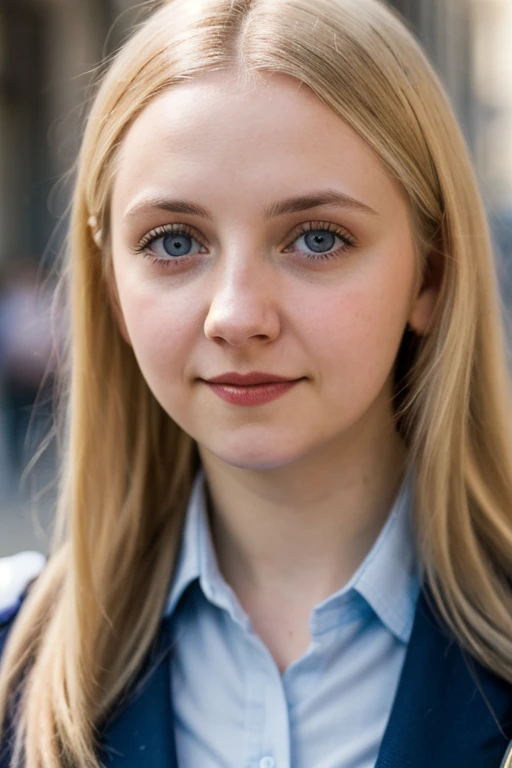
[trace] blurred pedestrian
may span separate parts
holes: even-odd
[[[37,262],[29,257],[15,260],[9,265],[4,278],[2,292],[0,296],[0,370],[2,401],[9,456],[12,463],[11,469],[17,478],[34,446],[27,449],[27,436],[35,402],[49,365],[52,352],[51,317],[51,293],[38,279]]]

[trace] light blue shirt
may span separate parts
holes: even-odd
[[[391,709],[412,628],[419,588],[411,525],[413,469],[408,470],[384,528],[362,564],[344,587],[314,607],[310,617],[311,644],[303,656],[291,664],[282,675],[264,643],[252,629],[250,619],[219,571],[209,528],[202,469],[197,475],[189,503],[178,564],[164,615],[173,615],[174,649],[170,666],[177,754],[181,768],[373,768]]]

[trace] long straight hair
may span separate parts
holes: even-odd
[[[68,426],[57,521],[49,562],[29,594],[12,629],[0,671],[0,723],[5,721],[16,691],[14,766],[29,768],[100,768],[96,752],[99,723],[134,678],[157,632],[176,559],[186,505],[198,459],[195,443],[170,418],[154,399],[116,322],[117,303],[110,252],[110,197],[120,147],[129,126],[156,95],[214,70],[232,70],[255,76],[283,73],[306,85],[365,140],[408,197],[420,257],[426,270],[433,255],[442,261],[441,292],[430,331],[424,338],[405,338],[396,362],[395,406],[397,423],[416,468],[415,529],[424,577],[438,612],[461,644],[484,665],[512,683],[512,458],[510,385],[497,286],[488,226],[463,137],[440,83],[413,36],[394,13],[377,0],[167,0],[142,24],[116,56],[102,81],[89,114],[77,168],[67,262],[71,317],[70,376],[65,408]]]

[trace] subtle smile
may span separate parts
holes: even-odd
[[[252,373],[246,374],[240,374],[232,372],[203,381],[216,395],[226,402],[234,405],[247,406],[253,406],[266,404],[280,397],[290,390],[303,379],[289,379],[269,374]]]

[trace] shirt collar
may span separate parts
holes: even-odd
[[[411,634],[419,588],[419,579],[412,527],[412,513],[415,477],[414,467],[408,468],[386,523],[370,551],[346,585],[317,606],[314,611],[319,618],[323,612],[331,612],[337,605],[341,606],[354,593],[360,595],[381,621],[400,641],[407,643]],[[164,612],[164,616],[171,616],[184,592],[191,583],[198,578],[205,596],[211,601],[226,608],[232,615],[235,611],[240,619],[236,598],[220,573],[212,541],[207,512],[204,471],[200,467],[194,481],[186,513],[184,531],[175,573]]]
[[[420,588],[420,576],[413,530],[413,510],[416,473],[414,467],[410,466],[405,474],[401,485],[387,520],[372,548],[350,580],[340,592],[347,593],[352,589],[364,599],[383,623],[401,642],[408,643],[414,621],[417,600]]]
[[[201,467],[195,477],[185,517],[185,522],[178,559],[169,595],[164,612],[165,617],[171,616],[174,611],[179,600],[190,583],[200,577],[200,540],[207,529],[206,499],[204,484],[204,473]]]

